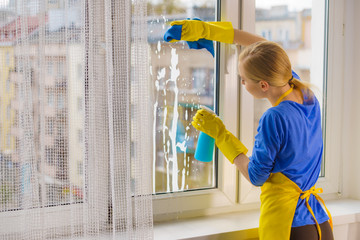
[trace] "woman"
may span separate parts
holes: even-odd
[[[297,75],[292,71],[289,59],[285,51],[279,45],[252,34],[232,28],[231,22],[204,22],[196,20],[183,20],[170,23],[181,32],[171,41],[182,40],[189,41],[212,40],[246,46],[239,56],[239,64],[238,68],[242,83],[248,92],[256,98],[266,98],[273,105],[261,116],[251,158],[246,157],[247,148],[234,135],[227,131],[221,120],[213,113],[205,109],[200,109],[193,118],[192,124],[196,129],[206,133],[215,139],[217,146],[229,161],[234,164],[251,183],[256,186],[261,186],[261,209],[259,229],[260,240],[303,239],[309,240],[316,239],[328,240],[333,238],[331,216],[325,212],[321,206],[322,200],[317,194],[323,190],[314,188],[320,172],[323,147],[319,102],[307,85],[299,80]]]

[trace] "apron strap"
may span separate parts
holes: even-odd
[[[329,217],[329,222],[332,229],[333,229],[333,226],[332,217],[323,200],[317,193],[322,193],[324,189],[320,188],[315,188],[315,184],[313,187],[308,190],[302,192],[300,198],[306,200],[306,204],[309,211],[313,217],[315,221],[319,236],[319,240],[321,240],[321,231],[320,226],[317,221],[313,211],[308,202],[311,195],[314,195],[316,199],[322,203],[325,208],[327,213]]]
[[[289,90],[288,90],[283,94],[279,97],[274,105],[274,107],[278,105],[283,99],[293,91],[294,86],[292,85],[291,85]]]

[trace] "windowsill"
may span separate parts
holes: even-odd
[[[259,210],[252,210],[254,211],[249,211],[234,213],[187,219],[181,220],[154,224],[154,240],[182,239],[191,238],[224,233],[258,228]],[[334,226],[352,223],[356,222],[360,222],[360,200],[342,199],[338,200],[326,201],[326,204],[333,217]]]

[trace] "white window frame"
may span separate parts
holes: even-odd
[[[219,153],[218,164],[218,188],[206,190],[174,193],[153,196],[154,220],[159,221],[219,213],[258,209],[260,204],[260,188],[252,185],[238,172],[234,166]],[[326,145],[324,149],[325,159],[325,176],[318,179],[317,187],[321,187],[325,191],[322,195],[323,199],[337,199],[341,194],[341,173],[342,169],[340,145],[342,120],[341,113],[343,94],[340,90],[343,86],[343,66],[337,64],[343,60],[343,12],[345,6],[343,1],[329,0],[327,60],[327,71],[326,124],[325,141]],[[227,45],[221,44],[220,51],[220,115],[228,129],[240,138],[251,154],[254,140],[254,99],[241,85],[237,75],[237,62],[239,49],[233,45]],[[232,21],[233,28],[238,28],[255,33],[255,1],[238,1],[222,0],[221,5],[221,21]]]
[[[222,212],[227,211],[231,211],[238,206],[238,181],[239,175],[236,169],[228,160],[224,158],[222,154],[218,155],[217,183],[218,187],[213,189],[189,191],[185,192],[170,193],[153,196],[153,201],[154,221],[161,221],[184,217],[191,217]],[[219,91],[220,89],[219,103],[220,115],[229,130],[235,134],[239,131],[238,119],[240,106],[239,103],[239,91],[240,83],[237,78],[237,62],[238,51],[236,46],[230,45],[220,44],[220,62],[225,64],[220,64],[220,82]],[[240,16],[240,1],[220,1],[221,17],[221,21],[231,21],[234,28],[240,28],[238,16]],[[234,107],[228,108],[229,105]]]

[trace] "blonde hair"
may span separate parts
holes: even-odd
[[[244,73],[241,73],[250,80],[257,82],[264,80],[272,86],[284,86],[289,83],[293,85],[294,89],[298,89],[309,97],[313,95],[312,91],[310,89],[310,84],[299,80],[293,77],[291,63],[288,56],[283,48],[277,43],[269,41],[261,41],[250,45],[243,49],[239,56],[239,64],[242,64]]]

